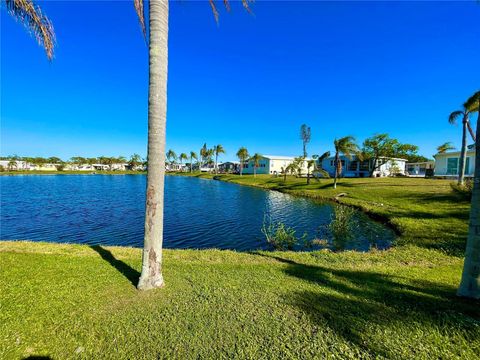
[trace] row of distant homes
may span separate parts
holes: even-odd
[[[144,166],[140,165],[133,168],[128,163],[114,163],[109,165],[103,164],[58,164],[54,163],[34,164],[25,161],[17,160],[14,166],[10,160],[0,160],[0,167],[6,170],[29,171],[57,171],[61,169],[67,171],[84,171],[88,172],[105,171],[115,171],[138,170],[138,171],[145,170]]]
[[[339,156],[342,163],[342,177],[370,177],[368,176],[381,177],[400,175],[414,177],[419,177],[432,176],[446,178],[458,176],[460,152],[456,151],[436,154],[433,161],[409,163],[404,159],[396,158],[380,158],[377,164],[373,164],[373,160],[366,160],[362,161],[355,157],[349,158],[345,156]],[[284,169],[296,159],[292,157],[267,155],[263,155],[258,166],[255,170],[256,174],[266,174],[277,175],[282,174]],[[472,177],[474,173],[475,161],[475,151],[472,145],[467,152],[465,175],[467,177]],[[335,173],[335,162],[333,156],[322,160],[321,164],[317,163],[317,167],[320,167],[327,172],[333,177]],[[239,162],[226,162],[218,165],[219,172],[239,172]],[[254,174],[254,164],[251,160],[243,166],[243,174]],[[302,163],[302,173],[307,175],[307,160]],[[202,171],[212,171],[214,167],[210,166],[201,168]]]
[[[371,176],[380,177],[399,175],[415,177],[433,176],[440,177],[457,177],[459,170],[460,151],[435,154],[435,161],[408,163],[405,159],[393,158],[381,158],[376,165],[370,160],[361,161],[355,157],[349,158],[345,156],[339,156],[342,163],[342,177],[369,177],[373,167],[375,168]],[[294,161],[295,157],[263,155],[255,172],[259,174],[267,174],[280,175],[286,167]],[[110,165],[100,164],[85,164],[81,165],[71,164],[62,165],[64,171],[84,171],[88,172],[105,171],[146,170],[140,165],[134,168],[125,163],[115,163]],[[61,164],[48,164],[36,165],[23,161],[16,161],[15,170],[48,171],[54,171],[59,170]],[[474,173],[475,161],[475,151],[474,146],[469,146],[466,159],[465,177],[472,177]],[[218,171],[225,173],[234,173],[239,171],[239,162],[225,162],[218,164]],[[317,163],[317,166],[328,172],[330,176],[334,176],[335,170],[334,156],[322,160],[321,164]],[[254,163],[250,161],[243,166],[243,174],[254,174]],[[175,171],[188,170],[185,165],[175,164],[167,164],[167,170]],[[12,165],[10,160],[0,160],[0,166],[5,169],[11,169]],[[200,170],[206,172],[214,171],[213,165],[204,165]],[[302,173],[307,174],[307,160],[302,163]]]

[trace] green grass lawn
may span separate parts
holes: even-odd
[[[279,178],[223,175],[221,179],[324,199],[346,191],[341,201],[359,207],[389,222],[401,232],[395,247],[387,251],[331,253],[327,251],[305,252],[266,252],[244,253],[214,250],[166,250],[164,256],[165,289],[139,293],[135,288],[141,266],[141,249],[19,242],[0,242],[0,358],[13,359],[31,356],[48,356],[54,359],[73,358],[109,358],[114,359],[151,358],[245,358],[256,359],[305,358],[477,359],[480,355],[480,302],[456,298],[455,293],[461,274],[462,256],[467,227],[468,203],[451,195],[448,181],[417,179],[359,179],[341,180],[337,190],[332,190],[330,179],[306,186],[306,180],[290,178],[285,185]]]

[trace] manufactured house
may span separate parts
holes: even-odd
[[[0,160],[0,167],[1,167],[5,170],[30,170],[30,164],[24,161],[17,160],[12,162],[11,160]]]
[[[405,175],[409,177],[419,177],[432,176],[435,166],[435,162],[433,161],[428,161],[424,162],[421,162],[407,163],[405,169],[406,171]]]
[[[341,154],[340,159],[342,166],[342,171],[340,175],[342,177],[369,177],[371,172],[374,167],[373,160],[360,160],[354,155],[351,159]],[[406,159],[381,157],[376,164],[378,166],[373,172],[372,177],[382,177],[400,175],[405,175],[405,169]],[[330,156],[332,157],[325,158],[319,166],[324,170],[328,172],[331,177],[335,176],[335,156]]]
[[[224,163],[219,163],[217,164],[218,170],[219,172],[226,173],[238,173],[240,163],[238,162],[222,162]]]
[[[459,173],[460,156],[461,152],[459,151],[453,151],[451,152],[439,153],[435,155],[435,163],[434,176],[439,177],[457,177]],[[466,156],[465,177],[473,177],[475,168],[475,149],[474,145],[469,145]]]
[[[256,174],[270,174],[275,175],[282,174],[285,168],[289,165],[295,161],[296,157],[281,156],[267,155],[263,155],[259,161],[259,165],[256,169]],[[243,165],[243,174],[254,174],[254,162],[250,160]],[[311,159],[305,159],[302,163],[301,172],[306,175],[307,172],[307,161]]]

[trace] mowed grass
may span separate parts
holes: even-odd
[[[263,187],[320,199],[330,199],[343,192],[348,194],[339,200],[363,209],[391,224],[401,233],[394,248],[386,251],[332,253],[327,251],[305,252],[266,252],[244,253],[215,250],[166,250],[164,256],[165,289],[139,293],[135,288],[141,266],[141,249],[21,242],[0,242],[0,358],[13,359],[35,356],[47,356],[53,359],[75,358],[130,359],[138,358],[217,359],[243,358],[257,359],[304,358],[478,359],[480,355],[480,302],[458,298],[454,295],[461,276],[469,203],[451,195],[449,181],[416,179],[342,179],[336,191],[331,188],[331,180],[314,181],[307,187],[305,179],[289,178],[287,182],[268,176],[246,176],[220,175],[222,180]]]
[[[454,296],[460,273],[461,259],[433,250],[422,250],[409,246],[383,252],[361,253],[348,252],[342,253],[317,252],[309,253],[275,252],[242,253],[214,250],[166,250],[164,266],[166,288],[147,292],[139,292],[134,288],[141,266],[141,249],[95,247],[24,242],[1,242],[0,247],[0,281],[1,285],[0,322],[0,358],[5,359],[33,356],[48,356],[54,359],[75,358],[129,359],[175,358],[179,359],[222,358],[276,359],[281,358],[452,358],[475,359],[480,355],[480,302],[459,299]]]

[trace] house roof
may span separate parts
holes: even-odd
[[[438,153],[434,155],[434,158],[438,157],[437,156],[441,157],[445,156],[460,155],[461,153],[461,151],[452,151],[450,152]],[[474,147],[472,148],[467,148],[467,153],[470,154],[475,154],[475,149]]]
[[[385,159],[397,161],[402,161],[407,162],[407,159],[399,158],[392,158],[381,156],[380,155],[379,159]],[[330,157],[323,159],[326,160],[331,160],[335,158],[335,156],[330,156]],[[354,155],[352,155],[352,160],[356,161],[357,160],[358,160],[356,156]],[[340,158],[347,158],[344,154],[340,155]],[[367,160],[369,159],[364,159]]]
[[[295,157],[290,156],[286,156],[268,155],[262,155],[263,158],[266,158],[270,160],[294,160],[297,158]],[[311,158],[307,158],[304,160],[311,160]]]

